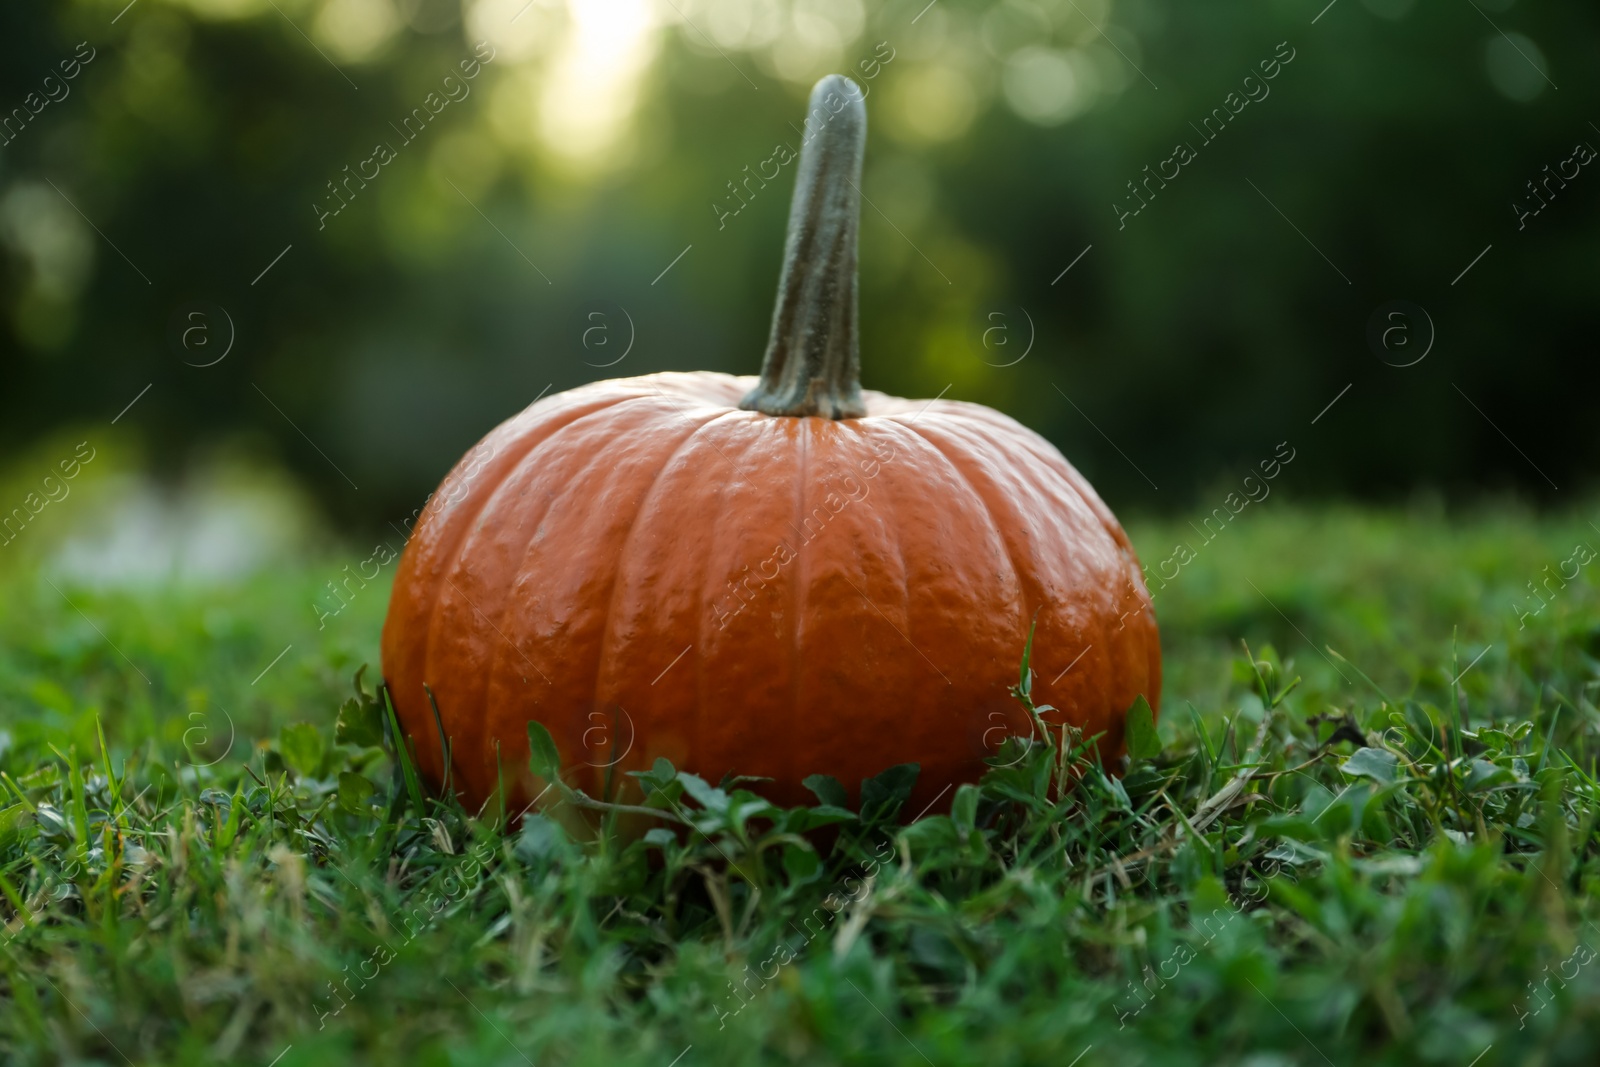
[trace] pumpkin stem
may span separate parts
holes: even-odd
[[[810,94],[806,136],[800,154],[777,299],[759,385],[744,398],[740,408],[773,415],[851,418],[867,413],[860,395],[857,320],[857,252],[860,196],[859,186],[866,131],[865,96],[854,82],[840,75],[828,75],[819,81]]]

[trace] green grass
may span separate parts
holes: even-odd
[[[578,841],[543,816],[510,833],[419,792],[381,746],[382,718],[350,680],[375,654],[386,593],[375,584],[319,632],[309,603],[360,549],[234,585],[102,592],[46,579],[33,564],[0,572],[0,1060],[10,1063],[364,1063],[701,1065],[718,1063],[1005,1064],[1593,1064],[1600,1056],[1600,936],[1595,832],[1600,567],[1586,567],[1522,626],[1513,607],[1583,542],[1600,545],[1599,506],[1542,518],[1507,507],[1463,513],[1297,509],[1284,502],[1250,509],[1208,545],[1181,521],[1131,530],[1147,563],[1187,539],[1197,555],[1156,598],[1168,668],[1158,750],[1116,779],[1085,759],[1078,737],[1051,730],[1052,746],[1011,744],[984,783],[955,793],[953,813],[904,824],[905,769],[885,769],[857,813],[823,780],[816,807],[776,812],[735,783],[719,788],[659,766],[646,781],[655,831]]]

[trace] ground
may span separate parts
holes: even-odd
[[[356,547],[234,583],[93,589],[34,566],[0,566],[0,1057],[9,1063],[694,1065],[724,1063],[1072,1064],[1594,1064],[1600,1057],[1595,790],[1600,594],[1593,558],[1600,504],[1540,515],[1503,501],[1456,512],[1426,501],[1384,512],[1273,501],[1249,507],[1211,540],[1183,518],[1130,527],[1146,563],[1188,558],[1155,594],[1168,673],[1156,737],[1134,730],[1134,759],[1121,777],[1097,766],[1042,708],[1033,745],[1011,742],[982,786],[960,790],[950,813],[902,824],[906,770],[885,769],[861,813],[841,810],[835,785],[818,778],[816,807],[775,812],[731,782],[720,789],[662,766],[645,782],[658,829],[581,841],[543,817],[503,834],[497,810],[476,818],[423,792],[386,749],[382,705],[371,698],[385,575],[318,624],[313,601],[333,610],[327,585],[373,555]]]

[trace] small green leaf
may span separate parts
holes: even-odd
[[[951,937],[941,932],[916,925],[911,931],[907,946],[908,959],[919,966],[944,973],[957,972],[969,964],[967,958]]]
[[[1269,817],[1258,824],[1257,831],[1259,835],[1314,842],[1322,839],[1322,833],[1313,818],[1298,814],[1284,814]]]
[[[27,808],[21,804],[16,804],[0,810],[0,847],[10,843],[12,836],[18,832],[22,826],[26,825],[26,820],[29,813]]]
[[[37,805],[33,813],[41,834],[48,839],[70,841],[73,835],[72,829],[58,808],[48,803],[42,803]]]
[[[979,787],[964,783],[956,791],[951,810],[951,820],[963,834],[969,833],[975,828],[978,806],[982,791]]]
[[[1120,780],[1106,775],[1102,772],[1097,771],[1101,783],[1116,802],[1119,810],[1132,811],[1132,803]]]
[[[792,843],[786,843],[783,848],[782,859],[784,869],[793,883],[804,883],[813,880],[821,870],[821,862],[815,851]]]
[[[643,787],[647,796],[652,796],[659,792],[664,791],[676,781],[677,772],[671,761],[658,756],[649,770],[625,772],[630,776],[638,779]]]
[[[318,772],[325,750],[325,743],[320,733],[313,724],[301,722],[286,725],[280,730],[279,746],[286,764],[300,777],[314,777]]]
[[[863,780],[861,788],[861,817],[864,822],[875,822],[893,818],[908,799],[920,773],[920,765],[913,763],[894,765],[874,777]]]
[[[1494,752],[1515,752],[1520,743],[1532,730],[1534,724],[1525,721],[1513,727],[1486,727],[1477,732],[1463,731],[1465,735],[1479,741]]]
[[[340,806],[345,810],[354,814],[361,814],[367,811],[369,798],[377,791],[375,785],[360,774],[348,771],[341,771],[338,778],[338,798]]]
[[[643,838],[644,844],[665,849],[678,844],[678,837],[672,830],[662,827],[654,827],[645,833]]]
[[[1037,617],[1037,612],[1034,619],[1030,622],[1030,626],[1019,668],[1019,683],[1017,687],[1017,692],[1021,697],[1025,698],[1031,695],[1031,656]]]
[[[677,776],[678,781],[682,783],[686,792],[702,807],[709,811],[721,814],[727,813],[729,806],[729,797],[727,793],[710,785],[703,779],[687,772],[680,772]]]
[[[378,746],[382,740],[382,714],[380,705],[374,699],[366,701],[353,697],[344,702],[339,710],[335,728],[335,742],[361,747]]]
[[[1147,763],[1131,768],[1122,780],[1125,790],[1131,798],[1138,798],[1153,794],[1173,780],[1169,773],[1165,773],[1154,766]]]
[[[1128,711],[1125,724],[1125,732],[1128,754],[1132,760],[1152,759],[1160,753],[1162,746],[1154,724],[1154,715],[1151,707],[1144,695],[1140,693]]]
[[[781,815],[784,811],[763,798],[744,790],[737,790],[732,793],[726,817],[728,824],[736,830],[742,832],[747,822],[753,818],[772,818]]]
[[[1469,766],[1469,771],[1462,785],[1467,791],[1475,791],[1516,781],[1517,777],[1512,770],[1481,759],[1473,759]]]
[[[1296,866],[1316,862],[1322,862],[1328,859],[1328,853],[1293,840],[1286,840],[1264,854],[1265,858]]]
[[[1339,767],[1346,774],[1369,777],[1381,785],[1391,784],[1396,780],[1397,770],[1397,759],[1394,754],[1384,749],[1368,748],[1360,748]]]
[[[537,721],[530,721],[527,725],[530,747],[530,768],[533,774],[548,782],[555,780],[560,773],[560,756],[549,730]]]
[[[376,706],[381,706],[381,701],[377,693],[368,693],[364,686],[362,679],[368,664],[363,663],[358,669],[353,678],[353,683],[358,699],[364,702],[369,702]]]
[[[524,818],[517,842],[514,847],[514,853],[525,860],[548,859],[566,851],[569,842],[565,833],[559,825],[542,815],[534,814]]]
[[[1302,812],[1310,821],[1310,825],[1325,840],[1334,841],[1347,830],[1359,824],[1361,815],[1370,796],[1371,788],[1364,784],[1353,784],[1336,794],[1318,785],[1310,786],[1302,802]]]
[[[922,856],[941,850],[955,849],[961,845],[963,839],[958,829],[947,815],[931,815],[913,822],[900,831],[900,836],[911,848],[915,855]]]
[[[828,775],[812,774],[803,779],[803,785],[818,798],[823,805],[841,808],[849,808],[847,793],[838,779]]]

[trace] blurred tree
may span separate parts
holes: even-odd
[[[866,8],[854,0],[234,0],[85,0],[0,13],[0,337],[0,447],[13,451],[64,423],[126,415],[169,469],[209,442],[239,440],[292,464],[343,519],[374,524],[407,513],[480,434],[539,395],[600,377],[691,367],[754,373],[765,342],[792,176],[769,177],[776,144],[797,148],[805,91],[821,73],[845,70],[866,86],[871,125],[861,259],[864,380],[876,389],[992,403],[1053,438],[1117,506],[1186,506],[1212,477],[1235,480],[1286,438],[1299,450],[1290,491],[1389,495],[1426,482],[1462,492],[1500,483],[1542,496],[1591,476],[1600,446],[1577,405],[1595,390],[1597,170],[1573,150],[1600,137],[1583,105],[1596,98],[1597,11],[1489,0],[1457,6],[1382,0],[1199,7],[1158,0],[895,1]],[[1379,312],[1397,299],[1412,302],[1398,320]]]

